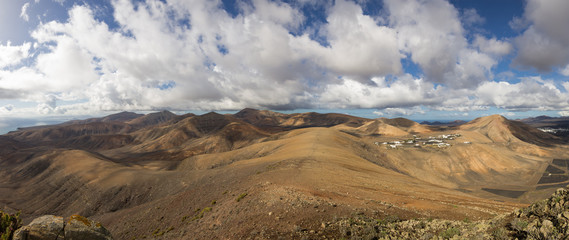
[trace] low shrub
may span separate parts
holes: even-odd
[[[20,212],[13,214],[6,213],[0,210],[0,239],[3,240],[8,240],[12,239],[13,235],[16,230],[22,226],[22,221],[20,218]]]
[[[243,193],[239,195],[236,199],[237,203],[238,202],[244,198],[244,197],[248,195],[247,193]]]

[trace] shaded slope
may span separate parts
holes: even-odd
[[[112,211],[135,205],[177,192],[180,187],[174,187],[174,182],[168,183],[172,187],[164,188],[159,187],[163,182],[158,179],[169,176],[168,172],[164,172],[124,167],[98,155],[78,150],[71,151],[51,151],[29,159],[18,165],[14,165],[4,168],[0,186],[0,201],[7,202],[16,209],[25,209],[27,214],[36,215],[42,215],[48,213],[55,213],[63,215],[80,214],[90,216],[96,213]],[[8,182],[12,188],[18,189],[18,193],[10,192],[3,188]]]
[[[468,123],[459,127],[463,130],[476,131],[485,135],[494,142],[515,142],[520,141],[541,146],[550,146],[556,143],[559,143],[559,138],[547,133],[545,133],[539,130],[521,122],[509,120],[499,115],[493,115],[491,116],[478,118]]]
[[[388,119],[386,118],[379,118],[365,123],[357,129],[363,133],[369,135],[378,134],[376,135],[395,136],[401,136],[417,134],[422,134],[432,132],[429,128],[413,121],[403,118]]]
[[[178,116],[177,115],[166,110],[159,112],[146,114],[146,115],[138,117],[129,121],[127,121],[128,124],[138,129],[144,128],[146,127],[159,125],[170,121],[176,118]]]
[[[185,151],[184,156],[188,156],[205,153],[227,151],[245,146],[270,135],[247,123],[243,122],[230,116],[213,113],[208,113],[203,115],[190,117],[179,121],[173,124],[137,132],[133,134],[136,140],[142,143],[132,148],[136,152],[148,152],[170,150],[181,151]]]
[[[297,128],[316,127],[329,127],[341,124],[347,125],[351,127],[356,127],[361,126],[364,122],[368,121],[368,119],[342,114],[331,113],[323,114],[312,112],[308,113],[290,114],[288,119],[281,124],[281,126]]]
[[[134,119],[144,116],[143,114],[139,114],[132,112],[123,111],[123,112],[118,113],[99,118],[92,118],[84,120],[74,120],[63,123],[60,125],[86,124],[88,123],[99,122],[127,122]]]
[[[375,120],[369,122],[358,128],[358,130],[364,133],[365,134],[371,135],[373,134],[389,136],[404,136],[409,134],[409,133],[401,129],[391,125],[387,124],[379,119],[375,119]]]
[[[89,135],[126,134],[133,128],[126,123],[116,122],[91,122],[89,123],[81,124],[48,126],[38,129],[24,129],[12,132],[6,135],[10,136],[19,141],[24,141],[39,144],[45,144],[58,145],[59,142],[68,140],[72,138]]]
[[[323,114],[313,112],[307,113],[283,114],[265,110],[259,110],[247,108],[233,115],[233,116],[262,129],[274,132],[293,129],[311,127],[328,127],[343,124],[353,127],[358,127],[370,119],[368,119],[342,114],[331,113]]]
[[[485,195],[480,188],[489,188],[500,191],[525,191],[534,187],[552,158],[569,159],[566,149],[556,149],[536,146],[516,136],[525,134],[532,139],[536,137],[532,130],[498,117],[481,119],[452,132],[438,132],[406,119],[365,119],[339,114],[284,114],[246,109],[234,115],[211,113],[200,115],[173,116],[168,113],[151,114],[124,122],[95,122],[52,127],[14,132],[0,139],[0,143],[7,143],[0,150],[10,154],[10,159],[0,156],[0,203],[15,208],[26,208],[29,215],[80,213],[100,220],[111,229],[116,239],[149,238],[178,239],[253,238],[302,237],[303,229],[314,229],[320,239],[325,232],[320,224],[334,221],[334,216],[348,216],[356,212],[377,218],[396,215],[404,219],[421,218],[463,219],[467,217],[485,219],[520,206],[509,199]],[[391,141],[397,137],[418,134],[423,138],[459,132],[463,136],[446,149],[413,147],[389,150],[376,142]],[[24,141],[35,140],[26,146],[20,144],[16,137]],[[499,199],[506,202],[497,202],[490,199]],[[474,197],[474,193],[487,199]]]

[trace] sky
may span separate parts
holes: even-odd
[[[347,113],[371,118],[384,117],[406,117],[411,119],[436,120],[473,119],[480,116],[498,114],[514,119],[537,115],[569,116],[569,13],[569,0],[341,0],[333,1],[301,0],[47,0],[0,0],[0,129],[22,125],[106,115],[120,111],[148,112],[167,109],[176,112],[235,111],[246,107],[287,112],[311,111]]]

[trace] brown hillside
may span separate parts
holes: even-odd
[[[28,142],[32,142],[38,144],[48,143],[58,145],[58,141],[67,141],[72,138],[89,135],[123,134],[128,132],[133,128],[126,123],[116,122],[91,122],[91,123],[67,125],[62,125],[48,126],[37,129],[25,129],[18,131],[10,132],[8,135],[19,141]]]
[[[559,142],[559,138],[547,133],[541,131],[528,125],[518,121],[511,121],[499,115],[493,115],[491,116],[478,118],[464,125],[460,126],[460,129],[479,132],[485,135],[495,142],[512,142],[521,141],[542,146],[551,146],[551,145]]]
[[[311,112],[309,113],[290,114],[288,119],[281,124],[282,126],[295,128],[316,127],[329,127],[341,124],[344,124],[353,127],[361,126],[365,122],[369,119],[362,118],[341,114],[331,113],[323,114]]]
[[[60,125],[65,125],[84,124],[96,122],[127,122],[134,119],[144,116],[143,114],[139,114],[131,112],[127,112],[126,111],[122,112],[103,117],[99,118],[92,118],[84,120],[74,120],[63,123]]]
[[[138,117],[129,121],[127,121],[128,124],[138,129],[161,124],[171,121],[177,117],[177,115],[165,110],[160,112],[147,114],[143,116]]]
[[[522,125],[499,116],[480,118],[453,130],[430,128],[406,119],[368,119],[339,114],[321,114],[315,113],[287,114],[245,109],[235,115],[211,113],[196,116],[192,114],[178,116],[165,112],[144,115],[123,122],[113,120],[22,129],[0,137],[0,206],[22,210],[27,219],[46,214],[64,215],[79,214],[99,220],[110,229],[116,239],[150,238],[155,239],[267,239],[284,238],[337,239],[346,234],[342,229],[328,226],[339,219],[353,219],[354,214],[375,219],[399,218],[404,219],[485,219],[507,212],[551,193],[559,184],[569,184],[569,147],[562,144],[543,144],[556,140],[526,125]]]

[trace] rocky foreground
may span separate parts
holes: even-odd
[[[395,217],[389,217],[382,219],[373,219],[361,214],[356,213],[350,218],[339,219],[335,221],[321,224],[322,231],[317,231],[298,228],[296,237],[304,239],[321,238],[317,233],[337,233],[341,239],[569,239],[569,192],[568,188],[560,188],[549,198],[538,202],[509,214],[499,215],[489,220],[473,221],[466,219],[459,221],[432,219],[416,219],[403,221]],[[37,218],[27,225],[20,228],[11,234],[3,235],[8,239],[20,240],[33,239],[97,239],[105,240],[112,239],[111,234],[102,226],[98,223],[78,215],[73,215],[66,219],[60,217],[48,215]],[[2,234],[6,233],[6,229],[0,229]]]
[[[73,215],[65,219],[59,216],[48,215],[36,218],[28,225],[20,227],[21,221],[19,220],[17,215],[11,215],[2,213],[2,228],[0,228],[1,240],[56,240],[60,239],[73,240],[111,240],[113,239],[110,232],[99,223],[91,220],[79,215]],[[18,229],[14,231],[14,227],[19,227]]]
[[[421,219],[401,221],[395,217],[382,219],[372,219],[365,216],[356,214],[348,219],[342,219],[335,222],[322,223],[322,227],[330,230],[334,229],[340,232],[342,238],[353,239],[569,239],[569,192],[568,188],[560,188],[549,198],[538,202],[509,214],[499,215],[489,220],[473,221],[466,219],[462,221],[457,221],[434,219]],[[306,232],[305,236],[310,236],[311,232]]]

